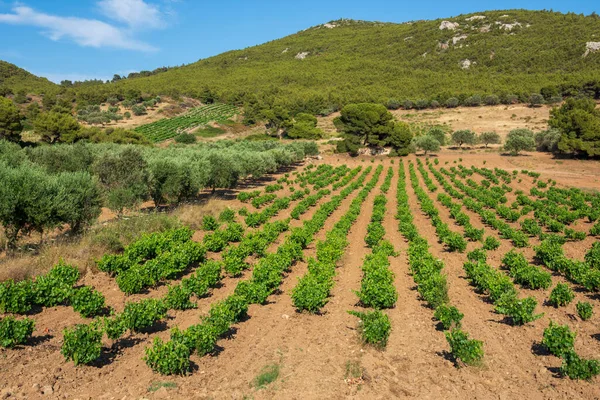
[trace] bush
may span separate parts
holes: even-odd
[[[12,348],[17,345],[24,344],[31,336],[35,326],[35,322],[32,320],[27,318],[20,320],[16,320],[13,316],[8,316],[0,320],[0,346],[6,348]]]
[[[121,316],[124,326],[134,332],[138,332],[153,325],[158,321],[165,318],[167,313],[167,306],[162,300],[150,299],[146,299],[138,302],[130,303],[126,303],[124,310]]]
[[[79,313],[84,317],[89,318],[97,315],[101,313],[105,307],[105,298],[102,293],[95,290],[88,286],[83,287],[75,290],[71,298],[71,304],[74,310]]]
[[[552,291],[549,298],[549,303],[557,308],[559,307],[568,305],[575,297],[573,292],[567,284],[558,283]]]
[[[187,133],[182,133],[178,135],[174,138],[174,139],[176,143],[187,144],[189,144],[196,143],[197,139],[195,135]]]
[[[587,302],[577,302],[576,307],[577,311],[580,318],[585,321],[588,320],[592,317],[593,313],[593,307],[591,303]]]
[[[349,314],[353,315],[359,318],[360,320],[359,328],[362,339],[364,343],[370,344],[378,348],[382,348],[386,346],[391,330],[391,324],[388,316],[384,313],[378,310],[374,311],[368,312],[361,312],[349,311]]]
[[[456,307],[443,304],[436,308],[434,318],[438,320],[441,324],[444,330],[448,330],[462,327],[461,326],[461,321],[464,316]]]
[[[562,357],[566,353],[573,350],[576,333],[571,331],[567,325],[558,325],[551,321],[550,322],[549,327],[544,330],[542,343],[550,353],[558,357]]]
[[[218,219],[221,222],[229,223],[235,221],[235,216],[236,214],[234,210],[230,208],[227,208],[221,212]]]
[[[219,224],[215,217],[214,217],[210,215],[205,215],[202,220],[202,229],[205,231],[214,231],[218,229],[219,228]]]
[[[563,356],[563,362],[561,366],[561,373],[563,376],[567,376],[571,379],[578,379],[589,380],[600,373],[600,362],[596,360],[589,360],[581,359],[573,350],[566,352]]]
[[[191,371],[190,352],[189,348],[179,341],[169,341],[164,343],[159,337],[154,338],[152,347],[146,348],[144,360],[149,367],[154,371],[164,375],[185,375]]]
[[[94,323],[87,325],[83,324],[79,324],[72,328],[68,328],[63,331],[64,339],[61,352],[65,359],[74,361],[75,365],[84,364],[88,364],[94,361],[100,357],[102,342],[101,342],[103,331]]]
[[[455,108],[459,106],[459,99],[456,98],[456,97],[452,97],[447,99],[445,104],[447,108]]]
[[[561,138],[561,132],[557,129],[551,128],[545,131],[537,132],[535,135],[536,148],[538,151],[551,152],[558,152],[558,144]]]
[[[467,242],[462,235],[456,232],[452,232],[446,236],[443,240],[444,243],[447,247],[449,252],[461,252],[461,253],[465,251],[467,247]]]
[[[453,329],[452,331],[444,333],[450,346],[450,351],[452,355],[457,361],[461,360],[464,364],[471,365],[479,363],[483,357],[483,342],[469,338],[468,334],[459,329]]]
[[[530,107],[538,107],[542,105],[546,102],[544,98],[545,97],[538,93],[531,94],[529,102]]]

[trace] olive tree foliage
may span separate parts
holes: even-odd
[[[549,130],[537,132],[535,135],[536,149],[543,152],[558,152],[558,144],[561,139],[562,134],[560,130],[554,128],[550,128]]]
[[[114,211],[121,216],[124,210],[133,208],[148,198],[149,192],[149,177],[148,164],[142,155],[140,151],[133,147],[125,147],[124,150],[114,153],[106,153],[101,155],[96,161],[93,167],[94,173],[98,178],[106,193],[107,206]]]
[[[383,146],[394,127],[393,115],[388,111],[384,105],[371,103],[361,103],[359,104],[350,104],[342,108],[341,115],[334,120],[334,124],[345,134],[349,136],[358,138],[363,145],[374,146]]]
[[[488,131],[490,132],[484,132],[479,135],[479,137],[478,141],[483,144],[484,144],[486,148],[487,148],[489,144],[500,144],[501,140],[500,136],[497,132],[493,131]]]
[[[9,248],[14,248],[20,235],[36,231],[42,234],[45,230],[63,226],[67,223],[73,232],[79,232],[87,225],[91,224],[99,215],[101,210],[101,197],[100,190],[95,179],[87,172],[66,172],[56,175],[48,174],[41,168],[27,161],[13,167],[0,160],[0,222],[4,228]]]
[[[549,122],[549,126],[558,130],[562,133],[561,138],[558,144],[558,150],[569,153],[582,154],[592,157],[600,155],[600,110],[596,110],[596,105],[594,101],[590,99],[574,99],[570,98],[560,107],[551,110]]]
[[[149,177],[149,188],[150,196],[157,207],[166,202],[168,204],[176,204],[197,194],[200,188],[200,184],[198,180],[194,178],[191,170],[191,166],[180,159],[160,156],[154,154],[148,159]]]
[[[437,126],[435,126],[430,129],[427,133],[427,135],[434,137],[438,142],[441,146],[447,145],[446,144],[446,132],[441,127]]]
[[[65,141],[65,139],[71,135],[75,135],[79,130],[80,126],[76,119],[69,114],[51,111],[38,115],[34,122],[34,131],[40,136],[42,141],[50,144]]]
[[[17,142],[20,140],[20,135],[23,128],[21,124],[21,117],[18,109],[14,103],[9,99],[0,96],[0,140],[3,139],[10,141]]]
[[[452,136],[452,143],[458,145],[460,149],[465,144],[469,145],[473,145],[477,143],[477,137],[474,131],[468,130],[458,130],[453,132],[451,138]]]
[[[522,151],[531,151],[535,150],[535,140],[533,132],[527,129],[516,129],[509,132],[507,136],[504,148],[507,151],[512,155],[518,155]]]
[[[101,212],[102,204],[102,194],[96,178],[92,177],[90,173],[85,171],[61,173],[56,178],[56,193],[55,204],[58,221],[69,225],[73,233],[79,233],[87,226],[97,219]]]
[[[418,149],[423,151],[425,156],[429,152],[440,151],[440,144],[438,140],[434,136],[428,135],[424,135],[422,136],[418,136],[413,139],[413,145]]]

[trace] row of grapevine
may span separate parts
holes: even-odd
[[[375,309],[373,311],[361,312],[349,311],[350,314],[354,315],[360,319],[359,329],[363,342],[379,347],[385,347],[391,330],[391,324],[388,316],[380,310],[394,307],[398,298],[398,294],[394,284],[394,274],[389,268],[390,264],[389,257],[396,255],[392,244],[384,239],[385,230],[382,224],[386,210],[387,200],[385,194],[389,189],[393,175],[393,170],[391,166],[381,187],[382,194],[377,195],[374,200],[371,221],[367,228],[367,234],[364,241],[373,251],[365,257],[362,267],[363,274],[360,291],[356,292],[362,306]]]
[[[360,213],[361,204],[365,201],[366,197],[376,184],[384,167],[378,165],[374,175],[351,204],[349,209],[346,213],[327,234],[325,240],[317,243],[317,256],[308,260],[308,272],[300,279],[292,292],[293,305],[300,311],[307,311],[313,313],[319,312],[326,304],[333,286],[336,267],[338,262],[344,254],[345,249],[349,244],[347,237],[348,232]],[[348,186],[343,192],[354,187]]]
[[[461,321],[464,316],[456,307],[449,304],[448,289],[446,276],[442,273],[444,266],[443,261],[434,257],[429,250],[429,245],[426,239],[420,235],[414,223],[412,211],[409,204],[404,167],[401,163],[398,171],[399,177],[397,188],[397,194],[398,208],[396,217],[399,221],[399,229],[402,234],[409,242],[408,252],[410,271],[417,286],[417,290],[424,301],[435,311],[434,316],[445,331],[446,338],[450,346],[450,350],[457,362],[462,362],[466,364],[477,364],[483,357],[483,343],[475,339],[470,339],[468,334],[461,329]]]
[[[194,325],[184,331],[176,329],[172,330],[170,340],[165,342],[155,337],[152,347],[146,349],[145,361],[154,370],[162,374],[185,374],[190,372],[191,367],[189,356],[194,352],[201,356],[212,352],[218,339],[229,330],[231,325],[239,322],[246,314],[249,304],[263,304],[269,295],[274,292],[281,283],[284,275],[294,263],[302,258],[302,251],[313,239],[315,233],[323,227],[325,222],[332,215],[332,209],[339,207],[340,201],[361,185],[368,171],[366,171],[362,178],[320,207],[310,220],[305,221],[302,228],[294,229],[274,253],[267,254],[258,261],[254,268],[250,279],[239,282],[233,294],[224,300],[212,305],[207,315],[202,320],[200,324]]]

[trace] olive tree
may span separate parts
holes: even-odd
[[[509,152],[513,155],[518,155],[522,151],[531,151],[535,150],[535,141],[533,132],[527,129],[516,129],[509,132],[505,142],[504,149]]]
[[[97,176],[106,194],[108,207],[119,215],[122,215],[124,209],[135,207],[143,201],[147,199],[149,192],[149,175],[147,163],[140,152],[136,149],[132,147],[127,147],[123,150],[118,152],[108,152],[100,156],[96,161],[93,167],[94,174]]]
[[[427,135],[434,137],[439,143],[443,147],[446,143],[446,134],[444,130],[440,127],[439,126],[435,126],[430,129],[427,133]]]
[[[424,151],[424,156],[429,152],[440,151],[440,144],[438,140],[434,137],[429,135],[424,135],[422,136],[418,136],[413,139],[413,143],[416,148]]]
[[[21,117],[18,109],[14,103],[9,99],[0,96],[0,139],[3,139],[15,142],[20,141],[20,134],[23,128],[21,124]]]
[[[486,148],[487,148],[489,144],[500,144],[501,140],[500,136],[497,132],[493,131],[488,131],[490,132],[484,132],[480,134],[479,138],[479,142],[484,144]]]
[[[56,178],[57,191],[55,201],[57,216],[60,222],[68,223],[73,233],[78,233],[86,226],[90,225],[97,219],[101,212],[102,202],[101,190],[96,179],[91,176],[88,172],[78,171],[80,172],[67,172],[59,174]]]
[[[460,147],[461,149],[463,144],[473,145],[477,143],[477,138],[475,132],[468,130],[458,130],[452,133],[452,142]]]

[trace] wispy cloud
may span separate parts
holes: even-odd
[[[98,3],[105,14],[110,14],[111,18],[127,24],[125,28],[112,25],[101,20],[73,17],[65,17],[39,12],[27,6],[17,5],[12,9],[13,13],[5,14],[0,14],[0,23],[34,26],[45,29],[41,32],[52,40],[57,41],[63,39],[69,39],[82,46],[98,48],[105,47],[150,52],[158,49],[142,41],[135,39],[134,33],[141,28],[142,22],[146,28],[156,28],[164,26],[158,8],[151,6],[140,0],[104,0]]]
[[[142,0],[101,0],[98,4],[102,13],[107,17],[116,21],[124,23],[135,29],[147,29],[160,28],[164,27],[164,22],[162,19],[161,12],[157,6],[146,3]]]

